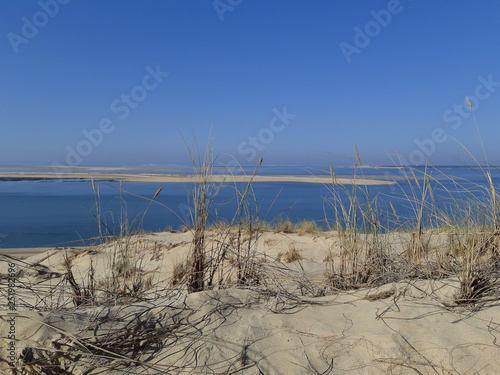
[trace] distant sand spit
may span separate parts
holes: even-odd
[[[196,181],[196,175],[181,174],[139,173],[108,173],[68,172],[61,173],[47,172],[0,172],[0,179],[26,180],[49,179],[87,179],[106,180],[130,182],[151,182],[192,183]],[[331,184],[333,179],[329,176],[297,175],[255,175],[252,182],[295,182],[310,183]],[[359,178],[345,177],[335,177],[335,183],[340,184],[375,185],[384,185],[393,184],[393,181],[384,180],[382,176],[364,176]],[[235,175],[221,174],[209,176],[210,182],[248,182],[253,177],[248,175]]]

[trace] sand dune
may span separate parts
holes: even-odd
[[[189,254],[193,237],[191,233],[158,233],[138,236],[89,249],[52,249],[15,263],[17,285],[16,352],[25,356],[17,362],[33,370],[56,365],[72,374],[120,374],[126,371],[137,374],[184,373],[301,374],[498,374],[500,370],[500,305],[496,302],[474,310],[451,303],[459,285],[457,278],[398,280],[369,288],[340,292],[329,291],[325,286],[328,264],[338,264],[341,249],[339,236],[334,232],[306,233],[279,233],[268,231],[261,234],[256,250],[259,281],[247,286],[231,285],[234,258],[228,257],[222,289],[216,282],[211,290],[188,294],[185,288],[175,283]],[[96,290],[110,290],[120,285],[110,285],[108,278],[119,260],[125,260],[132,271],[114,283],[126,285],[122,296],[101,294],[102,301],[76,307],[65,258],[70,259],[72,276],[77,285],[89,287],[89,271],[93,274]],[[407,233],[388,235],[387,242],[395,253],[401,252],[409,238]],[[2,302],[0,337],[7,337],[9,327],[5,302]],[[206,237],[207,250],[220,243],[220,234],[212,231]],[[149,285],[139,299],[133,296],[133,285]],[[285,254],[292,249],[300,255],[298,259],[287,263]],[[6,275],[7,261],[0,261],[0,274]],[[6,358],[6,340],[2,341],[0,358]],[[224,233],[227,240],[237,232]],[[0,367],[7,371],[7,363],[0,363]],[[433,244],[442,246],[440,238]]]

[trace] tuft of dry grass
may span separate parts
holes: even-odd
[[[297,233],[301,234],[322,232],[324,229],[318,225],[316,221],[303,220],[294,224],[289,218],[280,218],[280,220],[275,222],[276,223],[271,223],[266,226],[262,226],[262,229],[266,229],[268,228],[274,230],[278,232],[289,233]]]
[[[190,267],[191,269],[190,265],[183,261],[180,261],[175,263],[173,267],[171,284],[172,286],[176,286],[182,284],[186,279],[189,273]]]
[[[292,243],[288,245],[288,249],[285,251],[281,251],[278,255],[276,259],[277,262],[281,262],[290,263],[303,259],[300,250],[299,250],[294,246],[296,245]]]
[[[379,292],[366,295],[363,299],[370,301],[375,301],[388,298],[393,296],[396,292],[396,288],[391,288],[391,289],[379,291]]]
[[[275,231],[286,233],[293,233],[295,227],[293,223],[290,219],[285,219],[281,218],[279,222],[276,222],[273,226]]]
[[[191,269],[189,273],[189,279],[188,288],[189,292],[196,292],[204,290],[205,286],[205,274],[206,270],[205,253],[205,236],[207,228],[207,222],[210,211],[222,183],[218,186],[210,181],[214,166],[213,145],[213,138],[210,134],[203,158],[201,155],[198,146],[188,147],[195,174],[195,181],[192,194],[193,208],[192,218],[193,220],[193,237],[190,263]],[[184,143],[187,145],[185,138]]]
[[[315,221],[308,221],[304,220],[296,224],[295,227],[296,231],[301,234],[308,233],[315,233],[322,232],[323,228],[318,225]]]
[[[81,285],[77,283],[75,279],[72,270],[71,260],[66,253],[64,258],[66,271],[64,279],[70,285],[72,296],[73,303],[75,307],[86,306],[91,306],[96,305],[97,301],[96,284],[93,263],[91,260],[89,271],[87,277],[87,284],[83,283]]]

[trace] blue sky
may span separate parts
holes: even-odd
[[[203,148],[211,128],[215,134],[215,150],[220,162],[227,163],[229,153],[243,164],[254,165],[262,155],[265,165],[351,165],[356,143],[365,163],[390,164],[388,154],[399,153],[407,164],[419,164],[427,158],[434,164],[473,164],[458,142],[462,143],[480,159],[484,159],[475,124],[463,100],[469,95],[490,162],[500,164],[500,150],[497,146],[500,133],[500,3],[491,1],[326,1],[246,0],[108,1],[44,0],[38,1],[0,0],[0,118],[2,134],[0,138],[0,164],[134,165],[151,164],[187,164],[190,160],[180,132],[191,142],[196,138]]]

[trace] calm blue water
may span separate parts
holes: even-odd
[[[42,181],[0,181],[0,247],[7,248],[69,245],[73,241],[92,238],[98,235],[95,198],[90,181],[46,180]],[[124,183],[123,189],[133,194],[123,192],[120,198],[119,182],[98,182],[101,194],[100,204],[104,219],[108,227],[104,233],[119,232],[120,223],[126,216],[133,228],[137,228],[150,202],[137,196],[151,198],[160,187],[164,188],[144,216],[142,229],[156,231],[171,227],[177,229],[184,223],[190,223],[188,194],[193,185],[177,183]],[[317,220],[320,225],[335,218],[328,201],[332,201],[332,187],[319,184],[266,182],[253,184],[260,219],[270,221],[280,217],[289,218],[293,221]],[[455,181],[463,181],[463,187],[470,189],[485,185],[485,177],[478,168],[441,167],[440,172],[431,171],[436,180],[432,182],[435,202],[443,208],[449,201],[449,194],[439,189],[446,188],[456,197],[467,199],[466,195],[460,194],[461,187],[444,178],[443,173],[455,176]],[[384,210],[390,210],[387,202],[392,202],[398,213],[398,217],[411,216],[411,206],[405,196],[412,196],[412,189],[418,189],[417,185],[401,180],[400,184],[388,186],[372,186],[358,191],[358,195],[363,202],[363,195],[368,193],[371,199],[377,195]],[[236,210],[235,184],[222,187],[211,212],[213,221],[217,218],[231,221]],[[262,169],[259,174],[328,174],[328,168],[297,168],[271,167]],[[400,170],[392,168],[383,170],[361,169],[356,174],[401,176]],[[336,175],[353,175],[353,168],[335,168]],[[495,185],[500,187],[500,172],[494,168],[492,174]],[[381,217],[394,225],[398,225],[394,216],[390,213]],[[345,205],[349,201],[340,186],[336,188]],[[243,190],[246,184],[236,184],[238,190]]]

